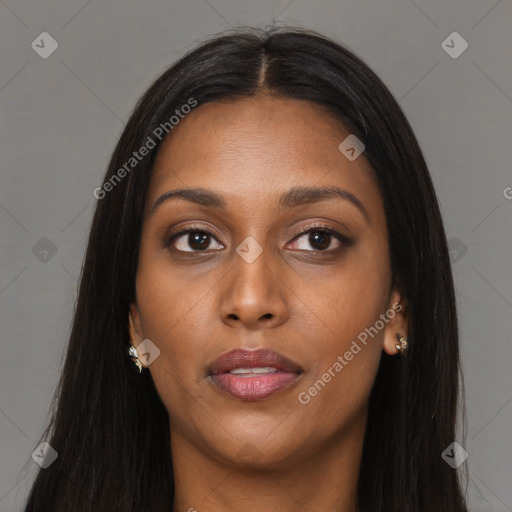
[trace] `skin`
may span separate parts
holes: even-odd
[[[382,200],[364,154],[350,162],[337,148],[348,133],[345,127],[311,102],[260,95],[256,98],[210,103],[199,106],[175,127],[159,151],[147,198],[136,283],[136,301],[131,305],[129,320],[131,341],[134,346],[149,338],[161,352],[148,368],[170,417],[172,455],[175,474],[175,511],[262,511],[357,511],[357,481],[367,417],[367,404],[382,352],[397,354],[395,334],[408,335],[404,307],[351,359],[307,404],[299,403],[298,394],[308,390],[350,347],[356,337],[402,298],[398,290],[392,289],[387,230]],[[220,391],[206,378],[205,369],[219,356],[235,348],[255,349],[260,347],[273,349],[301,366],[304,371],[294,386],[258,402],[241,401]],[[295,186],[335,186],[350,192],[365,206],[367,217],[348,200],[334,199],[287,208],[278,207],[278,197]],[[165,201],[153,212],[152,206],[164,192],[191,187],[210,189],[226,196],[227,208],[205,207],[180,198]],[[316,243],[307,230],[319,222],[335,229],[354,242],[346,247],[333,236]],[[183,234],[166,248],[167,237],[192,225],[213,233],[202,246]],[[264,250],[253,263],[247,263],[235,250],[250,235]],[[252,456],[242,460],[241,451]]]

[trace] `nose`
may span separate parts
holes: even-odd
[[[265,328],[274,328],[285,322],[289,316],[287,296],[291,287],[285,283],[283,277],[278,275],[278,271],[270,266],[266,249],[250,264],[236,254],[232,269],[225,277],[222,284],[222,295],[220,309],[222,321],[232,327],[244,327],[250,330]]]

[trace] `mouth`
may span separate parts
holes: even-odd
[[[274,351],[268,349],[248,350],[237,349],[223,355],[213,362],[208,369],[208,378],[214,384],[216,388],[234,398],[247,401],[253,401],[265,399],[292,386],[300,377],[303,372],[302,368],[289,359]]]

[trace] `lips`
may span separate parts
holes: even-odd
[[[212,363],[208,369],[208,376],[211,382],[220,390],[235,398],[248,401],[261,400],[286,389],[296,382],[303,372],[302,368],[284,356],[274,351],[267,349],[250,350],[236,349],[221,356]]]
[[[294,373],[302,371],[300,367],[287,358],[274,351],[267,349],[250,350],[236,349],[225,354],[216,359],[209,369],[209,375],[216,375],[229,372],[238,368],[253,368],[272,367],[279,371]]]

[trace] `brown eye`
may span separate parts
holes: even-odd
[[[315,232],[310,232],[309,237],[309,242],[315,249],[324,250],[328,248],[330,244],[332,235],[328,233],[320,231],[313,231]]]
[[[178,251],[185,252],[196,252],[205,251],[211,248],[210,246],[212,241],[215,240],[212,233],[204,230],[190,229],[176,234],[171,237],[167,245],[173,245]],[[220,249],[224,247],[216,242]]]
[[[291,244],[292,248],[307,251],[329,252],[334,251],[342,247],[346,247],[352,244],[353,241],[330,227],[314,226],[313,227],[297,236]],[[331,246],[335,243],[334,247]]]

